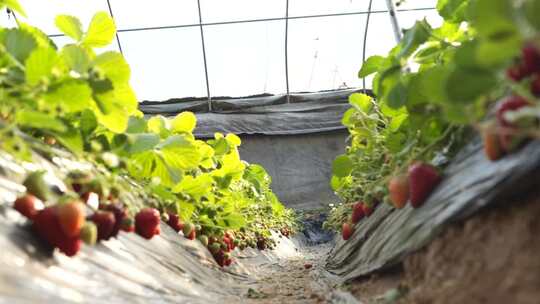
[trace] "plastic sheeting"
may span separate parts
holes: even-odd
[[[444,179],[421,208],[417,209],[408,206],[401,210],[397,210],[387,205],[378,207],[372,215],[358,224],[352,237],[346,242],[338,240],[336,246],[330,254],[327,263],[328,270],[346,280],[357,278],[398,264],[409,254],[421,248],[433,239],[449,224],[463,219],[486,207],[538,188],[538,181],[540,177],[540,142],[532,142],[518,152],[509,155],[495,162],[487,160],[483,152],[481,140],[477,139],[461,151],[444,172]]]

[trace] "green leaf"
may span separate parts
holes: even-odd
[[[138,111],[137,108],[138,103],[134,94],[130,86],[128,85],[123,85],[119,86],[115,86],[114,89],[103,94],[95,94],[94,97],[96,98],[97,106],[94,111],[100,123],[110,130],[117,133],[124,133],[127,127],[129,115],[133,115]]]
[[[90,59],[87,50],[80,46],[72,44],[68,44],[62,48],[61,53],[61,57],[64,62],[69,69],[77,72],[81,74],[87,72],[90,66]]]
[[[179,114],[174,118],[170,121],[171,129],[172,133],[191,133],[194,129],[196,125],[197,120],[196,117],[192,112],[187,111]]]
[[[464,69],[457,68],[450,73],[445,84],[446,94],[453,102],[472,103],[480,96],[488,94],[496,86],[497,82],[496,76],[492,73],[488,71]]]
[[[82,154],[84,145],[80,132],[77,131],[79,130],[73,129],[69,129],[68,131],[60,133],[55,133],[55,135],[58,141],[64,146],[76,154]]]
[[[139,134],[129,134],[131,144],[129,145],[128,152],[133,154],[136,153],[145,152],[153,149],[160,143],[160,139],[158,135],[153,133],[141,133]]]
[[[6,31],[4,39],[4,43],[7,52],[13,56],[19,63],[24,64],[26,60],[30,54],[36,47],[36,41],[31,33],[17,29],[10,29]]]
[[[405,57],[411,54],[417,49],[419,45],[427,41],[430,36],[432,29],[425,19],[421,21],[417,21],[413,27],[406,31],[401,42],[402,47],[397,57]]]
[[[229,144],[229,145],[233,147],[237,147],[241,145],[241,140],[237,135],[230,133],[228,134],[227,134],[225,138]]]
[[[354,93],[350,95],[348,99],[350,104],[356,109],[361,112],[368,113],[372,106],[372,99],[370,96],[360,93]]]
[[[388,106],[393,107],[391,108],[397,109],[405,105],[407,101],[408,91],[407,93],[407,88],[402,82],[398,82],[395,86],[393,86],[386,97],[386,99]]]
[[[128,64],[124,58],[120,53],[111,51],[100,54],[96,57],[93,62],[94,67],[101,71],[104,75],[114,83],[128,83],[130,76],[130,68]]]
[[[214,183],[214,179],[208,174],[203,174],[196,177],[190,176],[185,176],[179,184],[171,190],[175,193],[182,193],[187,194],[196,199],[196,200],[200,200],[202,196],[204,196],[211,192]]]
[[[91,110],[87,109],[81,113],[80,121],[80,125],[79,126],[81,130],[81,132],[84,136],[88,136],[97,128],[98,124],[97,119],[95,115]]]
[[[60,84],[59,86],[53,87],[46,93],[45,98],[48,106],[53,108],[59,107],[68,112],[79,112],[92,107],[93,106],[92,93],[90,88],[86,83],[79,81],[68,81]]]
[[[201,156],[194,141],[182,135],[175,135],[169,137],[157,146],[160,151],[163,158],[168,165],[172,167],[184,170],[188,170],[196,168],[201,160]]]
[[[477,0],[470,3],[472,4],[469,10],[472,20],[470,21],[480,36],[487,39],[498,39],[498,37],[504,37],[510,35],[515,35],[518,31],[512,15],[514,10],[511,1],[505,0]]]
[[[25,63],[26,75],[26,79],[28,84],[33,85],[37,84],[44,78],[48,78],[52,74],[52,69],[56,63],[57,59],[57,55],[55,50],[49,47],[44,48],[38,48],[33,51],[29,56]]]
[[[360,70],[358,73],[358,78],[363,78],[368,76],[378,71],[385,59],[384,57],[375,55],[370,57],[365,61]]]
[[[351,159],[346,155],[340,155],[333,161],[332,168],[333,175],[339,177],[345,177],[349,175],[352,170],[353,165],[354,165]]]
[[[54,131],[58,132],[62,132],[66,131],[66,127],[63,122],[48,114],[40,112],[29,110],[19,110],[16,114],[16,120],[19,125],[36,129],[42,129]]]
[[[525,2],[523,6],[523,11],[526,19],[531,26],[538,31],[540,31],[540,18],[538,18],[538,15],[540,11],[540,0],[525,0]]]
[[[469,4],[469,0],[439,0],[436,7],[440,15],[447,21],[455,23],[459,23],[465,20],[467,8]]]
[[[240,214],[236,213],[233,213],[226,216],[227,217],[222,217],[219,221],[220,226],[231,229],[239,229],[247,225],[247,223],[244,217]]]
[[[179,214],[182,220],[186,221],[190,221],[194,212],[196,208],[194,204],[186,201],[181,201],[179,205],[180,205],[180,214]]]
[[[145,119],[143,118],[136,117],[130,116],[128,122],[128,126],[126,132],[127,133],[143,133],[147,132],[147,123]]]
[[[167,138],[170,134],[170,125],[168,119],[161,115],[157,115],[152,117],[147,121],[147,126],[149,131],[158,134],[163,138]]]
[[[58,29],[67,36],[72,38],[78,42],[82,40],[83,34],[82,25],[79,19],[75,17],[67,15],[58,15],[55,19],[55,24]]]
[[[112,18],[105,12],[97,12],[93,17],[91,21],[87,32],[82,42],[85,45],[89,47],[103,47],[109,45],[113,40],[115,36],[116,30],[114,22]]]

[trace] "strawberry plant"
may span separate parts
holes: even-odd
[[[270,188],[271,178],[261,166],[242,161],[238,152],[241,139],[233,134],[215,134],[214,138],[205,141],[195,138],[192,132],[196,125],[196,115],[187,111],[171,118],[160,116],[145,118],[139,110],[136,96],[129,84],[131,68],[120,53],[111,51],[100,53],[98,49],[112,43],[116,32],[114,21],[106,12],[97,12],[86,29],[76,17],[64,15],[56,16],[55,23],[59,30],[73,41],[60,48],[38,28],[21,23],[15,28],[0,28],[0,149],[12,155],[19,161],[31,161],[34,153],[54,154],[53,147],[70,151],[74,158],[94,164],[96,171],[71,171],[64,178],[69,190],[59,196],[51,191],[40,171],[30,173],[24,183],[29,193],[17,200],[14,207],[33,221],[38,234],[50,244],[70,256],[77,253],[83,241],[88,244],[116,237],[121,232],[135,232],[148,240],[160,233],[162,219],[177,232],[182,231],[190,239],[196,238],[211,250],[220,266],[232,263],[230,252],[236,247],[271,247],[270,230],[292,233],[298,228],[295,214],[281,204]],[[0,3],[0,9],[6,7],[24,16],[24,9],[14,0]],[[46,209],[36,210],[37,197],[44,202]],[[139,201],[127,199],[129,195],[138,197]]]
[[[360,79],[372,75],[373,98],[359,93],[352,94],[349,99],[352,108],[343,115],[343,123],[350,131],[349,144],[345,153],[334,160],[331,186],[344,202],[333,209],[326,225],[337,230],[350,214],[351,206],[356,201],[394,203],[395,208],[402,208],[410,198],[414,206],[420,206],[439,181],[434,167],[441,168],[476,128],[482,133],[487,159],[495,160],[517,149],[528,139],[538,137],[538,81],[540,73],[540,26],[537,15],[540,10],[540,0],[515,1],[509,0],[438,0],[437,9],[444,21],[441,27],[434,28],[425,20],[417,21],[413,27],[404,31],[403,39],[385,56],[372,56],[365,61],[359,72]],[[420,171],[405,169],[415,161],[425,162]],[[495,118],[490,109],[495,107]]]

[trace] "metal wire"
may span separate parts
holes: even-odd
[[[205,47],[204,34],[202,22],[202,16],[201,9],[200,0],[197,0],[198,5],[199,23],[200,30],[203,55],[204,67],[205,73],[205,77],[207,90],[208,104],[209,112],[212,112],[212,101],[210,91],[208,72],[207,62],[206,55]]]
[[[363,47],[362,60],[362,64],[364,64],[366,60],[367,40],[368,31],[370,19],[371,14],[372,0],[369,1],[368,12],[366,22],[365,30],[364,34]],[[362,77],[363,89],[363,93],[366,94],[366,81],[365,76],[363,79]]]
[[[148,27],[121,29],[117,30],[117,32],[128,32],[141,31],[154,30],[171,29],[191,27],[209,26],[220,25],[234,24],[245,23],[262,22],[271,21],[279,21],[287,19],[291,20],[296,19],[307,19],[312,18],[331,17],[344,16],[357,15],[380,13],[387,13],[387,10],[378,10],[369,12],[367,11],[351,12],[347,13],[325,14],[308,15],[287,17],[289,18],[281,17],[273,18],[251,19],[232,21],[217,22],[205,23],[200,22],[195,24],[175,25],[166,26]],[[434,10],[434,7],[427,7],[425,8],[401,9],[395,10],[398,12],[417,11]],[[64,36],[63,34],[52,34],[48,37],[55,37]]]
[[[288,63],[288,25],[289,17],[288,19],[289,9],[289,0],[287,0],[286,3],[285,24],[285,66],[286,86],[286,104],[290,103],[290,94],[289,84]]]
[[[119,36],[117,31],[115,34],[116,38],[119,48],[120,53],[123,54],[123,52]],[[112,8],[109,0],[107,0],[107,3],[109,11],[110,14],[114,21],[114,16]]]

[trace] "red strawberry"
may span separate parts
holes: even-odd
[[[134,232],[135,230],[134,220],[132,219],[133,218],[125,217],[122,221],[120,229],[125,232]]]
[[[504,118],[504,114],[508,111],[514,111],[521,108],[529,105],[528,101],[521,96],[513,95],[503,100],[497,104],[496,110],[496,114],[498,122],[503,126],[513,126],[513,123],[509,122]]]
[[[112,212],[114,214],[115,220],[115,225],[111,234],[111,237],[116,237],[122,226],[124,219],[128,217],[128,215],[127,211],[124,207],[124,206],[118,203],[113,203],[105,205],[101,209]]]
[[[169,213],[169,218],[167,222],[167,223],[171,228],[177,232],[178,232],[183,229],[184,224],[182,222],[180,218],[177,214]]]
[[[518,64],[513,66],[512,66],[507,69],[506,72],[507,77],[512,80],[518,82],[522,80],[526,75],[526,73],[525,69],[522,65]]]
[[[264,239],[263,238],[259,238],[257,241],[256,245],[259,250],[265,250],[267,246],[266,247],[266,243]]]
[[[69,237],[75,237],[79,235],[81,229],[84,224],[85,220],[85,214],[83,205],[79,202],[76,201],[60,205],[59,205],[57,210],[60,224],[65,235]]]
[[[114,214],[111,212],[98,210],[91,216],[90,220],[95,223],[98,229],[98,240],[108,240],[111,236],[115,226],[116,222]]]
[[[499,141],[499,136],[492,130],[482,129],[481,133],[483,141],[484,151],[487,158],[492,161],[498,160],[502,156],[502,152],[501,145]]]
[[[409,187],[410,199],[412,207],[417,208],[423,204],[426,199],[431,193],[441,180],[441,178],[435,167],[425,163],[419,162],[415,162],[410,165],[408,169]]]
[[[212,255],[214,256],[214,258],[220,267],[224,267],[225,257],[225,255],[223,251],[219,250],[216,254]]]
[[[160,216],[159,211],[153,208],[145,208],[138,212],[135,218],[135,229],[138,234],[147,239],[151,239],[155,235],[160,233],[159,225],[160,221]]]
[[[540,70],[540,51],[531,43],[529,43],[522,48],[522,55],[523,65],[528,76],[529,75],[535,72],[539,72]]]
[[[358,202],[353,205],[353,210],[352,214],[351,219],[354,224],[358,223],[365,215],[364,213],[363,204],[362,202]]]
[[[540,97],[540,72],[537,72],[533,77],[531,85],[531,90],[532,94],[538,97]]]
[[[304,268],[307,269],[313,268],[312,267],[313,265],[309,263],[305,263],[307,264],[304,264]]]
[[[390,199],[396,208],[399,209],[403,208],[407,202],[409,198],[409,181],[406,175],[402,174],[402,175],[395,176],[391,178],[388,185],[390,197]]]
[[[527,139],[527,137],[519,133],[517,129],[509,127],[504,128],[500,128],[498,136],[498,140],[500,144],[501,150],[506,153],[512,152],[518,149]]]
[[[74,256],[80,249],[82,243],[78,236],[74,237],[68,237],[63,232],[60,224],[57,207],[53,206],[54,207],[49,207],[42,210],[35,216],[34,223],[34,227],[38,234],[51,245],[57,248],[67,256]]]
[[[351,237],[354,232],[354,226],[350,223],[343,223],[342,228],[342,236],[343,240],[347,240]]]
[[[27,194],[19,198],[18,197],[14,203],[14,209],[15,209],[20,213],[28,218],[28,219],[33,220],[36,215],[37,215],[38,211],[36,208],[36,202],[38,199],[34,196],[30,194]]]
[[[365,202],[362,205],[363,212],[366,217],[368,217],[372,214],[374,210],[374,206],[369,204]]]
[[[230,266],[232,263],[232,259],[230,258],[226,259],[224,261],[224,266]]]

